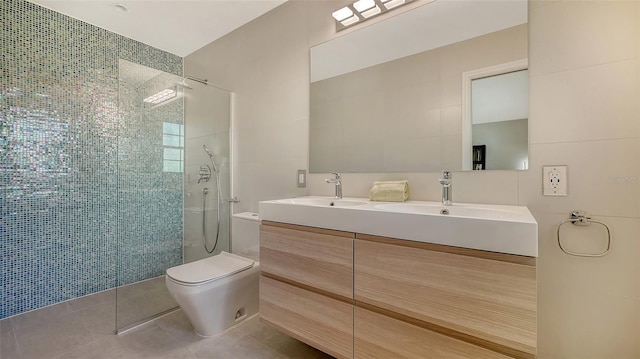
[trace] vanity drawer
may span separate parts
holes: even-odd
[[[344,299],[353,299],[353,233],[328,230],[270,222],[263,222],[260,228],[260,255],[261,271],[271,277],[315,288],[315,290]]]
[[[361,308],[355,307],[354,331],[355,339],[354,350],[356,359],[414,358],[418,359],[427,358],[450,359],[454,358],[459,359],[465,358],[484,359],[506,359],[511,357],[452,338],[409,323]]]
[[[334,299],[269,278],[261,275],[260,282],[260,306],[259,310],[261,319],[284,333],[308,344],[337,358],[353,358],[353,304]]]
[[[534,358],[536,353],[536,274],[535,259],[459,248],[370,236],[358,236],[355,245],[355,266],[354,280],[356,305],[361,305],[375,311],[397,314],[396,318],[422,323],[438,332],[511,356],[522,358]]]

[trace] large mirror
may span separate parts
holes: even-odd
[[[528,144],[527,5],[526,0],[436,0],[371,25],[362,28],[311,48],[310,125],[310,172],[429,172],[443,170],[526,169]]]

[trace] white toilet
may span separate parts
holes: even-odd
[[[233,215],[232,220],[232,251],[243,255],[239,255],[223,252],[214,256],[170,268],[166,272],[165,282],[168,290],[189,319],[197,334],[203,336],[213,336],[258,313],[259,260],[259,220],[257,214],[246,212]]]

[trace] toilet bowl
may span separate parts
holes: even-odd
[[[255,238],[243,238],[244,242],[249,243],[252,250],[246,252],[251,254],[252,258],[225,252],[200,260],[170,268],[166,271],[165,282],[168,290],[182,309],[192,324],[196,333],[201,336],[211,336],[216,335],[252,316],[258,312],[258,291],[260,270],[257,254],[253,252],[254,247],[253,242],[258,243],[259,221],[256,214],[243,214],[239,221],[234,220],[233,226],[239,226],[238,230],[244,236],[255,234]]]

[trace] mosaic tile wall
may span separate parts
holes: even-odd
[[[119,111],[119,63],[122,59],[181,76],[182,66],[181,58],[22,0],[2,0],[0,19],[3,25],[0,37],[0,223],[0,319],[80,296],[162,274],[165,268],[181,263],[182,221],[182,174],[162,172],[162,136],[163,120],[182,124],[182,101],[176,101],[164,110],[151,113],[140,104]]]

